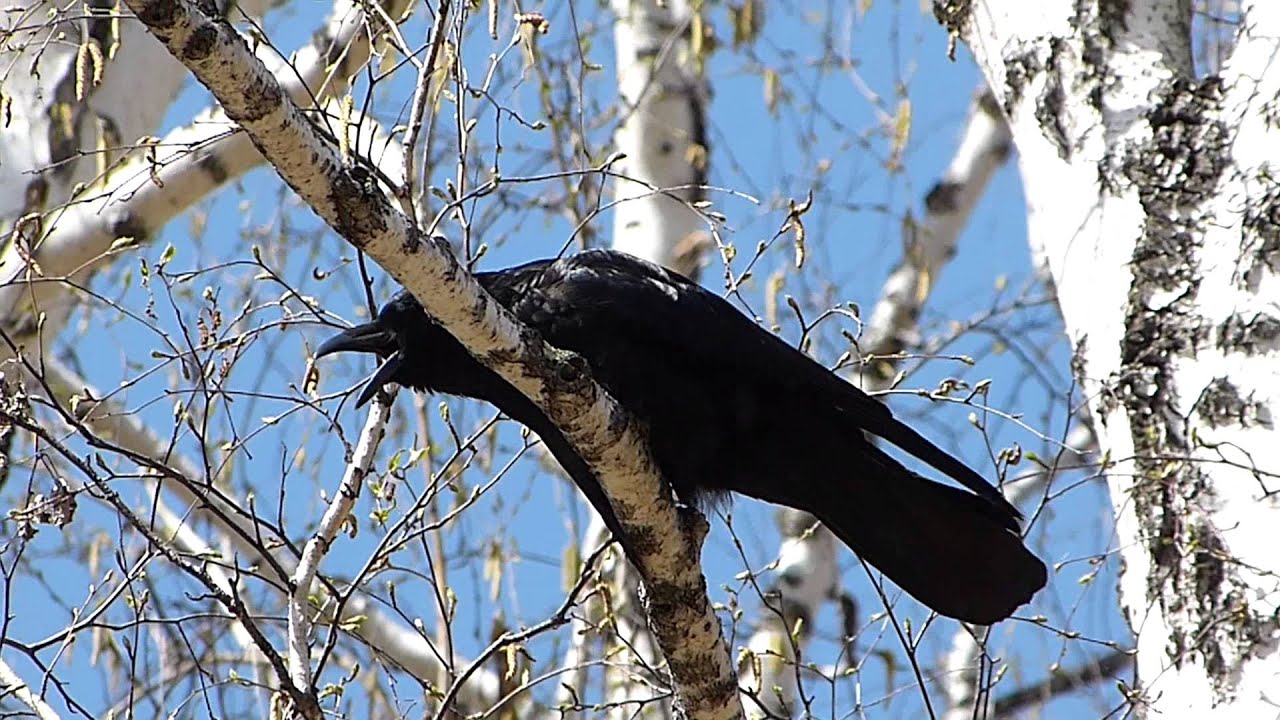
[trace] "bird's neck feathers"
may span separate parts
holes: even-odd
[[[422,392],[443,394],[480,400],[496,406],[506,415],[526,425],[545,424],[542,414],[533,403],[495,372],[486,367],[466,350],[458,340],[434,322],[421,326],[418,333],[404,342],[401,351],[408,353],[397,379],[398,383]]]

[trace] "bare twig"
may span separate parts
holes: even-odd
[[[1041,704],[1056,696],[1113,678],[1126,670],[1132,670],[1134,662],[1134,650],[1116,650],[1100,658],[1087,661],[1074,668],[1057,670],[1042,682],[1015,689],[995,699],[992,708],[996,717],[1007,717],[1018,711],[1034,704]]]
[[[291,592],[287,606],[288,618],[288,657],[290,676],[296,688],[309,692],[312,685],[309,645],[311,622],[309,615],[309,600],[321,559],[329,550],[340,529],[349,521],[366,477],[373,465],[378,447],[385,433],[385,427],[396,392],[383,392],[376,394],[362,430],[337,492],[331,501],[315,532],[305,546],[293,577]]]
[[[427,60],[422,66],[417,80],[403,151],[403,160],[404,174],[402,187],[397,190],[403,210],[409,217],[416,219],[413,188],[415,172],[414,171],[418,140],[427,106],[442,81],[432,83],[437,71],[437,62],[441,48],[444,43],[446,25],[451,7],[451,0],[440,0],[436,13],[436,17],[430,32],[430,47]]]

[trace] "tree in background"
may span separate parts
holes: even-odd
[[[1267,356],[1270,191],[1265,166],[1267,48],[1280,26],[1265,8],[1167,8],[1158,24],[1130,7],[1063,5],[1060,21],[939,6],[946,28],[971,45],[991,85],[962,113],[976,74],[944,59],[946,35],[931,19],[899,6],[798,12],[757,3],[559,5],[540,14],[496,4],[335,4],[312,28],[295,7],[138,2],[125,5],[30,6],[5,18],[3,287],[6,542],[0,549],[5,591],[0,706],[50,717],[133,715],[558,716],[668,717],[677,695],[692,716],[1006,716],[1026,707],[1064,718],[1263,702],[1270,633],[1266,561],[1242,539],[1265,523],[1271,476],[1257,433],[1270,427],[1265,372],[1238,373]],[[310,363],[311,348],[347,319],[358,321],[404,282],[471,348],[537,356],[501,318],[478,313],[475,285],[452,280],[444,243],[404,244],[439,235],[464,266],[496,267],[587,246],[614,245],[692,273],[844,376],[875,391],[1004,486],[1027,512],[1030,541],[1055,568],[1052,584],[1020,618],[985,630],[938,619],[878,579],[809,519],[740,501],[714,515],[699,582],[699,531],[656,502],[631,518],[668,538],[653,566],[665,581],[645,593],[533,437],[479,404],[419,397],[356,414],[343,399],[370,367]],[[590,382],[560,389],[548,376],[508,365],[520,388],[581,429],[572,436],[616,492],[638,492],[654,478],[636,433],[616,433]],[[1031,252],[1020,250],[1022,209],[1000,167],[1016,143],[1031,214]],[[1119,556],[1127,562],[1120,593],[1138,648],[1110,593]],[[1192,65],[1191,21],[1208,16],[1223,26],[1197,26],[1202,66]],[[1113,531],[1101,469],[1122,519]],[[984,212],[978,202],[990,182],[1003,190]],[[692,620],[715,610],[722,632]]]

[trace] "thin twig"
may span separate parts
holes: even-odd
[[[312,586],[318,572],[320,561],[329,550],[339,531],[352,515],[353,508],[376,456],[378,446],[385,435],[385,428],[396,393],[378,392],[375,398],[337,493],[330,503],[315,532],[305,545],[292,580],[292,590],[287,604],[288,622],[288,653],[289,675],[295,687],[304,692],[312,686],[309,645],[311,625],[308,609]]]
[[[1111,653],[1095,660],[1090,660],[1073,669],[1056,671],[1042,682],[1012,690],[994,701],[994,717],[1004,717],[1035,703],[1042,703],[1047,699],[1109,679],[1132,667],[1134,663],[1134,650],[1116,650]]]
[[[445,26],[451,5],[450,0],[441,0],[431,32],[431,44],[427,60],[421,67],[415,90],[405,141],[403,147],[404,183],[398,193],[403,212],[415,221],[418,216],[415,210],[412,192],[417,142],[421,129],[426,106],[430,96],[431,78],[435,71],[439,51],[443,43]]]

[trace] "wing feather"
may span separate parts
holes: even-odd
[[[630,344],[642,343],[649,353],[666,352],[695,374],[728,373],[742,383],[754,383],[834,410],[851,426],[880,437],[924,461],[1016,519],[1022,515],[982,476],[894,417],[890,409],[757,324],[725,300],[681,275],[642,260],[613,251],[588,251],[563,259],[532,263],[507,272],[503,288],[490,289],[525,322],[539,329],[551,344],[595,358]]]

